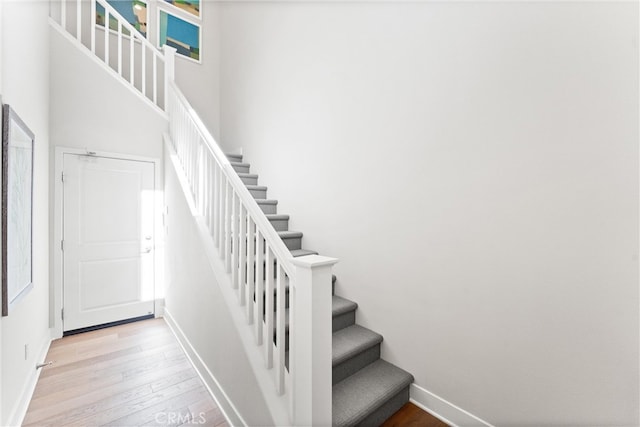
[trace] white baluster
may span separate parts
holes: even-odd
[[[133,34],[132,34],[129,40],[129,59],[130,63],[129,80],[130,84],[135,87],[135,60],[134,51],[135,47]]]
[[[81,41],[82,37],[81,30],[82,32],[82,0],[77,0],[76,17],[76,36],[77,40]]]
[[[232,199],[231,195],[232,191],[231,186],[227,179],[225,179],[225,190],[226,194],[225,205],[225,212],[224,216],[225,220],[225,226],[224,228],[225,232],[224,251],[225,264],[226,272],[229,273],[231,272],[231,240],[232,236],[231,229],[231,207]]]
[[[146,51],[145,46],[142,42],[141,45],[141,61],[142,59],[141,66],[141,89],[142,93],[146,98]]]
[[[255,336],[257,345],[262,345],[263,339],[264,311],[264,294],[265,272],[264,256],[265,250],[264,238],[256,225],[256,260],[255,301],[256,301],[254,314],[255,322]]]
[[[247,238],[246,217],[246,210],[239,200],[239,209],[240,213],[239,220],[239,263],[238,261],[239,299],[240,305],[245,305],[246,270],[248,267],[246,261]]]
[[[286,341],[285,332],[286,293],[285,286],[286,280],[284,271],[278,259],[276,266],[276,331],[275,360],[276,392],[280,395],[284,394],[285,364],[285,345]]]
[[[109,12],[105,5],[105,16],[104,37],[104,50],[105,48],[104,56],[106,65],[109,66],[109,58],[110,54],[109,49]]]
[[[239,228],[238,230],[239,207],[240,203],[237,195],[234,190],[232,206],[232,226],[233,230],[232,251],[232,280],[233,288],[237,289],[239,285],[238,265],[239,255]]]
[[[154,51],[153,54],[153,66],[152,64],[153,72],[153,100],[154,104],[157,104],[157,91],[158,87],[157,80],[157,55]]]
[[[274,261],[272,253],[268,243],[266,244],[265,259],[265,328],[264,333],[265,353],[265,363],[267,368],[270,369],[273,367],[274,325],[274,274],[273,268]]]
[[[210,236],[215,240],[214,236],[213,217],[213,208],[215,201],[215,191],[214,168],[214,160],[211,153],[206,149],[207,170],[206,174],[207,180],[206,200],[207,210],[207,226],[209,230]]]
[[[217,218],[218,240],[218,247],[220,250],[221,259],[224,257],[224,239],[225,235],[224,222],[225,202],[226,204],[225,195],[225,189],[223,185],[224,181],[223,173],[220,165],[217,163],[218,189],[218,201],[219,199],[218,208]]]
[[[250,215],[247,215],[247,242],[248,246],[247,251],[247,261],[246,298],[247,302],[246,309],[246,315],[248,324],[252,324],[253,322],[255,300],[254,302],[255,289],[256,273],[258,267],[255,262],[255,224]]]
[[[218,168],[217,163],[215,159],[211,153],[211,196],[212,200],[211,207],[211,232],[215,247],[219,247],[218,243],[218,222],[216,217],[218,210],[218,205],[219,201],[218,196],[218,190],[219,188],[217,178],[218,180],[217,172]]]
[[[66,30],[67,30],[66,25],[66,4],[67,0],[62,0],[61,3],[61,19],[60,23],[62,27]]]
[[[122,35],[123,37],[122,30],[122,24],[118,19],[117,30],[118,28],[117,35],[118,42],[117,63],[118,73],[121,77],[122,75]]]

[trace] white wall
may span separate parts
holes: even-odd
[[[176,59],[176,82],[214,137],[218,139],[220,135],[220,80],[219,76],[220,68],[220,13],[221,5],[219,1],[201,0],[202,20],[201,63],[190,61],[177,54]]]
[[[1,396],[0,425],[11,425],[21,414],[20,402],[35,378],[35,364],[40,362],[41,352],[49,340],[49,229],[49,207],[48,190],[49,168],[49,122],[48,111],[49,105],[48,20],[48,3],[41,1],[24,0],[3,2],[0,24],[0,62],[1,70],[0,93],[3,102],[9,104],[35,133],[33,223],[33,290],[16,306],[15,310],[1,320],[1,359],[0,392]],[[25,23],[28,23],[28,37],[24,37]],[[29,354],[25,359],[25,345],[29,345]]]
[[[291,227],[305,232],[305,246],[339,258],[337,293],[359,302],[358,322],[384,334],[383,357],[413,373],[418,384],[494,425],[638,425],[638,308],[638,4],[631,2],[513,2],[345,3],[235,2],[222,4],[221,140],[229,152],[240,147],[272,198],[280,199],[279,212],[292,214]]]
[[[50,52],[51,66],[50,78],[51,84],[51,139],[53,145],[60,146],[161,158],[162,154],[162,134],[167,128],[167,121],[165,117],[147,105],[142,98],[119,81],[101,65],[75,46],[60,33],[53,28],[49,31],[51,42]]]
[[[49,31],[50,40],[51,88],[50,106],[51,138],[52,146],[151,158],[160,160],[163,154],[162,135],[169,127],[165,114],[152,107],[142,97],[120,81],[98,60],[79,48],[56,28],[51,27]],[[61,262],[59,240],[62,235],[61,224],[62,212],[52,210],[51,221],[51,247],[53,258],[51,269],[52,281],[51,322],[57,336],[61,335],[62,327],[59,311],[62,303]],[[54,188],[58,176],[54,176],[55,153],[51,150],[51,173],[50,189],[53,199],[55,195]],[[157,265],[156,288],[161,289],[162,283],[161,266]],[[162,180],[156,183],[156,188],[162,188]],[[157,221],[159,225],[161,212],[158,208]],[[157,243],[160,249],[163,243],[160,239]],[[164,176],[161,169],[157,176]],[[157,298],[161,298],[161,292],[157,292]]]
[[[165,156],[165,202],[168,209],[166,224],[166,251],[165,292],[166,310],[178,325],[245,421],[251,426],[264,426],[273,425],[272,418],[263,398],[230,313],[206,254],[206,250],[198,233],[198,229],[187,203],[170,160]]]

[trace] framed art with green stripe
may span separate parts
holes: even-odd
[[[201,18],[201,7],[200,0],[164,0],[165,2],[190,14],[196,17]]]
[[[127,22],[133,26],[136,30],[146,37],[147,29],[147,5],[146,1],[140,0],[107,0],[107,3],[117,11],[121,15],[125,18]],[[97,2],[96,5],[96,25],[104,27],[105,23],[105,8]],[[117,32],[118,26],[116,19],[112,16],[110,16],[109,23],[109,29]],[[129,34],[128,30],[123,28],[123,34],[128,36]]]
[[[198,25],[181,18],[161,9],[158,9],[158,44],[160,48],[165,44],[175,48],[177,52],[181,56],[200,63],[201,61],[201,27]]]

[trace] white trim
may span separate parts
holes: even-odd
[[[162,117],[168,120],[168,114],[164,111],[150,99],[145,96],[127,80],[123,78],[120,74],[104,63],[101,59],[64,29],[51,17],[49,19],[49,25],[71,43],[75,45],[82,53],[119,81],[141,100],[144,102]]]
[[[236,426],[247,426],[247,424],[229,398],[220,384],[204,362],[171,314],[169,310],[164,309],[164,318],[169,327],[181,346],[190,362],[205,385],[209,393],[215,401],[229,425]]]
[[[51,252],[53,259],[53,312],[50,318],[53,338],[61,338],[64,330],[61,315],[63,304],[63,292],[64,288],[63,277],[63,253],[60,244],[63,238],[63,184],[61,178],[63,170],[63,162],[64,154],[86,155],[90,150],[59,146],[55,146],[54,166],[53,237],[51,244]],[[154,267],[154,290],[155,294],[154,315],[160,306],[163,311],[164,303],[162,292],[163,275],[164,245],[161,211],[157,207],[163,205],[163,201],[158,193],[163,187],[162,173],[163,174],[161,159],[126,154],[101,151],[90,151],[94,156],[124,160],[150,162],[154,164],[154,190],[156,194],[156,206],[154,218],[155,246]]]
[[[34,369],[28,380],[17,404],[8,419],[8,425],[13,426],[21,426],[25,417],[39,378],[42,369],[35,369],[34,365]],[[45,338],[37,354],[36,363],[39,363],[45,361],[52,339],[50,329],[49,332],[49,336]]]
[[[494,427],[493,425],[429,391],[413,383],[410,387],[410,401],[414,404],[452,427]]]

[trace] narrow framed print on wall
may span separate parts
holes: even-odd
[[[198,18],[202,18],[201,11],[201,4],[200,0],[163,0],[167,3]]]
[[[2,241],[2,315],[7,316],[14,307],[33,287],[32,261],[33,253],[33,181],[34,137],[33,133],[10,106],[5,104],[2,108],[2,213],[1,217]]]
[[[106,0],[106,3],[112,7],[121,15],[125,18],[127,22],[131,25],[146,38],[148,21],[147,18],[147,2],[144,0]],[[105,17],[106,13],[105,9],[100,3],[96,2],[96,25],[104,27],[105,23]],[[109,24],[109,29],[113,31],[118,31],[118,24],[116,19],[110,15]],[[123,27],[123,35],[130,36],[129,31]]]
[[[158,9],[158,46],[161,47],[166,44],[176,49],[178,54],[185,58],[201,63],[201,26],[188,21],[174,15],[162,9]]]

